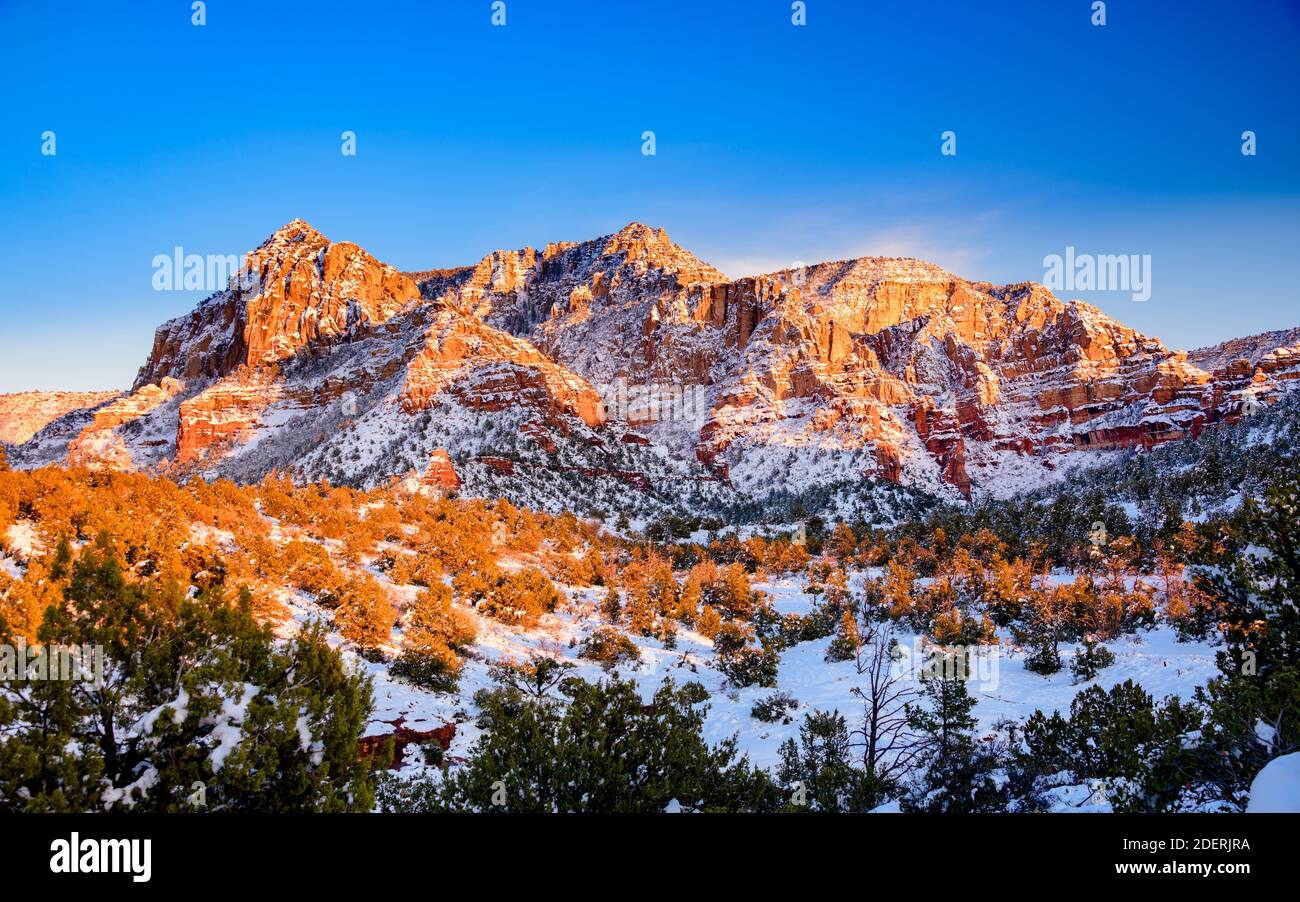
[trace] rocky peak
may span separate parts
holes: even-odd
[[[169,377],[187,380],[225,377],[241,367],[269,367],[304,352],[315,352],[367,328],[383,323],[420,295],[414,281],[350,242],[332,242],[303,220],[294,219],[271,235],[245,258],[244,277],[210,297],[189,314],[164,324],[156,333],[154,346],[134,385],[138,388]]]
[[[652,228],[639,222],[631,222],[615,233],[605,237],[601,253],[605,256],[623,255],[628,260],[646,259],[647,263],[665,268],[686,255],[693,256],[671,241],[665,230]]]
[[[467,311],[495,328],[526,339],[564,366],[582,366],[583,375],[607,381],[628,372],[631,366],[670,373],[679,362],[697,372],[708,367],[698,348],[669,353],[677,363],[656,363],[666,342],[653,336],[675,331],[698,331],[700,307],[706,307],[709,288],[727,282],[725,275],[670,240],[665,231],[634,221],[617,232],[585,241],[550,243],[539,253],[531,248],[490,253],[469,270],[448,274],[431,274],[419,282],[424,298]]]
[[[881,476],[944,493],[970,494],[1015,472],[1017,485],[1049,480],[1062,469],[1061,455],[1151,445],[1179,438],[1276,399],[1300,373],[1300,330],[1243,339],[1188,354],[1172,350],[1080,301],[1062,301],[1040,284],[971,281],[915,258],[873,257],[818,263],[733,281],[672,241],[665,231],[637,222],[591,240],[492,252],[471,266],[401,274],[350,242],[335,242],[297,218],[269,235],[247,258],[251,280],[235,283],[157,331],[154,348],[131,395],[57,421],[21,460],[47,459],[60,444],[69,461],[112,466],[174,465],[257,476],[256,458],[336,478],[380,479],[414,466],[433,440],[467,464],[462,476],[471,487],[520,443],[568,461],[626,444],[618,430],[635,423],[637,438],[685,472],[702,464],[737,492],[796,490],[818,479]],[[492,421],[499,434],[486,445],[460,425]],[[583,470],[630,473],[584,457]]]
[[[665,229],[651,227],[634,220],[615,233],[592,242],[580,243],[578,247],[601,242],[601,255],[608,257],[620,257],[624,263],[633,263],[671,275],[679,286],[700,282],[717,283],[728,281],[725,275],[670,239]]]
[[[298,242],[321,239],[328,243],[323,234],[306,221],[300,218],[294,218],[273,232],[264,243],[264,247],[268,245]]]

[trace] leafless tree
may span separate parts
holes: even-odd
[[[861,748],[861,759],[875,792],[897,782],[910,768],[921,751],[917,738],[908,726],[907,705],[920,695],[910,675],[899,672],[894,666],[898,653],[894,624],[871,622],[869,615],[857,624],[855,666],[861,682],[852,691],[865,704],[861,728],[854,732],[855,743]]]

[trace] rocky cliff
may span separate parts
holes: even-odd
[[[33,391],[0,395],[0,443],[16,445],[25,443],[52,422],[74,411],[96,408],[116,398],[121,393],[116,391],[98,392],[46,392]]]
[[[664,231],[636,223],[596,240],[494,252],[470,267],[402,273],[348,242],[332,242],[305,222],[294,219],[249,254],[247,271],[190,313],[161,326],[131,393],[51,424],[14,455],[21,466],[50,461],[256,478],[270,469],[367,484],[435,471],[438,490],[486,493],[529,485],[557,504],[617,505],[630,488],[670,503],[687,494],[737,498],[846,481],[888,480],[954,496],[1008,491],[1053,479],[1066,467],[1104,460],[1111,451],[1175,441],[1274,401],[1300,373],[1300,329],[1257,336],[1187,353],[1173,350],[1078,301],[1061,300],[1034,282],[1001,286],[966,280],[918,259],[873,257],[826,263],[733,280],[672,242]]]

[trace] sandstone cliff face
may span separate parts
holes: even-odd
[[[522,405],[533,408],[545,422],[564,429],[564,416],[576,416],[589,426],[598,426],[605,420],[600,396],[586,381],[549,360],[532,345],[446,307],[432,315],[422,346],[407,368],[401,399],[403,410],[412,413],[429,408],[437,395],[447,392],[472,410],[499,411]]]
[[[419,480],[421,487],[426,488],[436,493],[443,494],[456,491],[460,488],[461,482],[449,455],[445,449],[440,448],[431,453],[428,465]]]
[[[918,259],[868,257],[731,280],[654,229],[636,222],[602,239],[491,253],[470,267],[402,274],[349,242],[333,242],[299,219],[274,232],[249,258],[250,281],[234,283],[189,314],[162,325],[132,393],[68,421],[66,461],[95,466],[154,466],[253,479],[270,467],[370,483],[414,470],[442,491],[495,478],[556,480],[571,472],[659,493],[711,479],[749,495],[871,475],[956,495],[1048,481],[1067,460],[1098,460],[1104,452],[1177,440],[1276,400],[1300,371],[1300,329],[1241,339],[1189,353],[1173,351],[1081,302],[1060,300],[1040,285],[971,282]],[[52,433],[24,458],[39,461],[60,439]]]
[[[237,372],[236,376],[213,384],[180,404],[175,461],[180,465],[192,464],[248,439],[261,423],[261,414],[282,395],[282,387],[266,373],[246,370]]]
[[[719,405],[701,433],[701,459],[722,460],[735,442],[744,445],[758,436],[796,446],[820,443],[822,433],[834,433],[840,447],[873,446],[879,476],[904,479],[918,439],[930,459],[917,461],[965,495],[971,492],[973,470],[986,479],[1003,464],[1008,451],[1054,469],[1053,456],[1077,450],[1100,451],[1155,444],[1192,435],[1233,414],[1233,405],[1209,388],[1216,378],[1154,339],[1121,325],[1082,301],[1062,302],[1038,284],[995,286],[962,280],[920,261],[869,258],[775,274],[786,289],[757,326],[744,362],[719,391]]]
[[[136,461],[123,438],[118,432],[119,427],[133,422],[151,413],[180,393],[184,387],[179,381],[168,377],[163,379],[159,385],[150,385],[128,395],[123,396],[97,410],[91,422],[67,448],[66,462],[68,466],[97,468],[130,469],[136,467]]]

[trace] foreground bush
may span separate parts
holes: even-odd
[[[358,761],[358,739],[372,703],[368,679],[346,671],[340,654],[328,646],[320,626],[310,626],[291,642],[276,644],[268,627],[257,624],[248,592],[231,602],[217,592],[186,597],[176,586],[138,585],[127,581],[113,542],[103,533],[56,585],[66,602],[47,609],[38,637],[45,646],[98,646],[104,649],[103,681],[26,679],[10,673],[0,685],[0,811],[194,810],[199,800],[207,810],[272,811],[345,811],[370,809],[374,787],[368,764]],[[9,629],[0,621],[0,641],[13,642]]]
[[[507,687],[478,696],[485,734],[475,746],[468,761],[438,781],[388,785],[379,799],[384,810],[555,812],[662,812],[674,802],[684,811],[753,811],[774,809],[777,794],[768,777],[737,756],[734,738],[710,748],[700,736],[706,710],[698,704],[700,694],[690,684],[680,689],[666,680],[647,705],[632,682],[612,677],[596,684],[569,677],[562,685],[559,699],[537,698]]]

